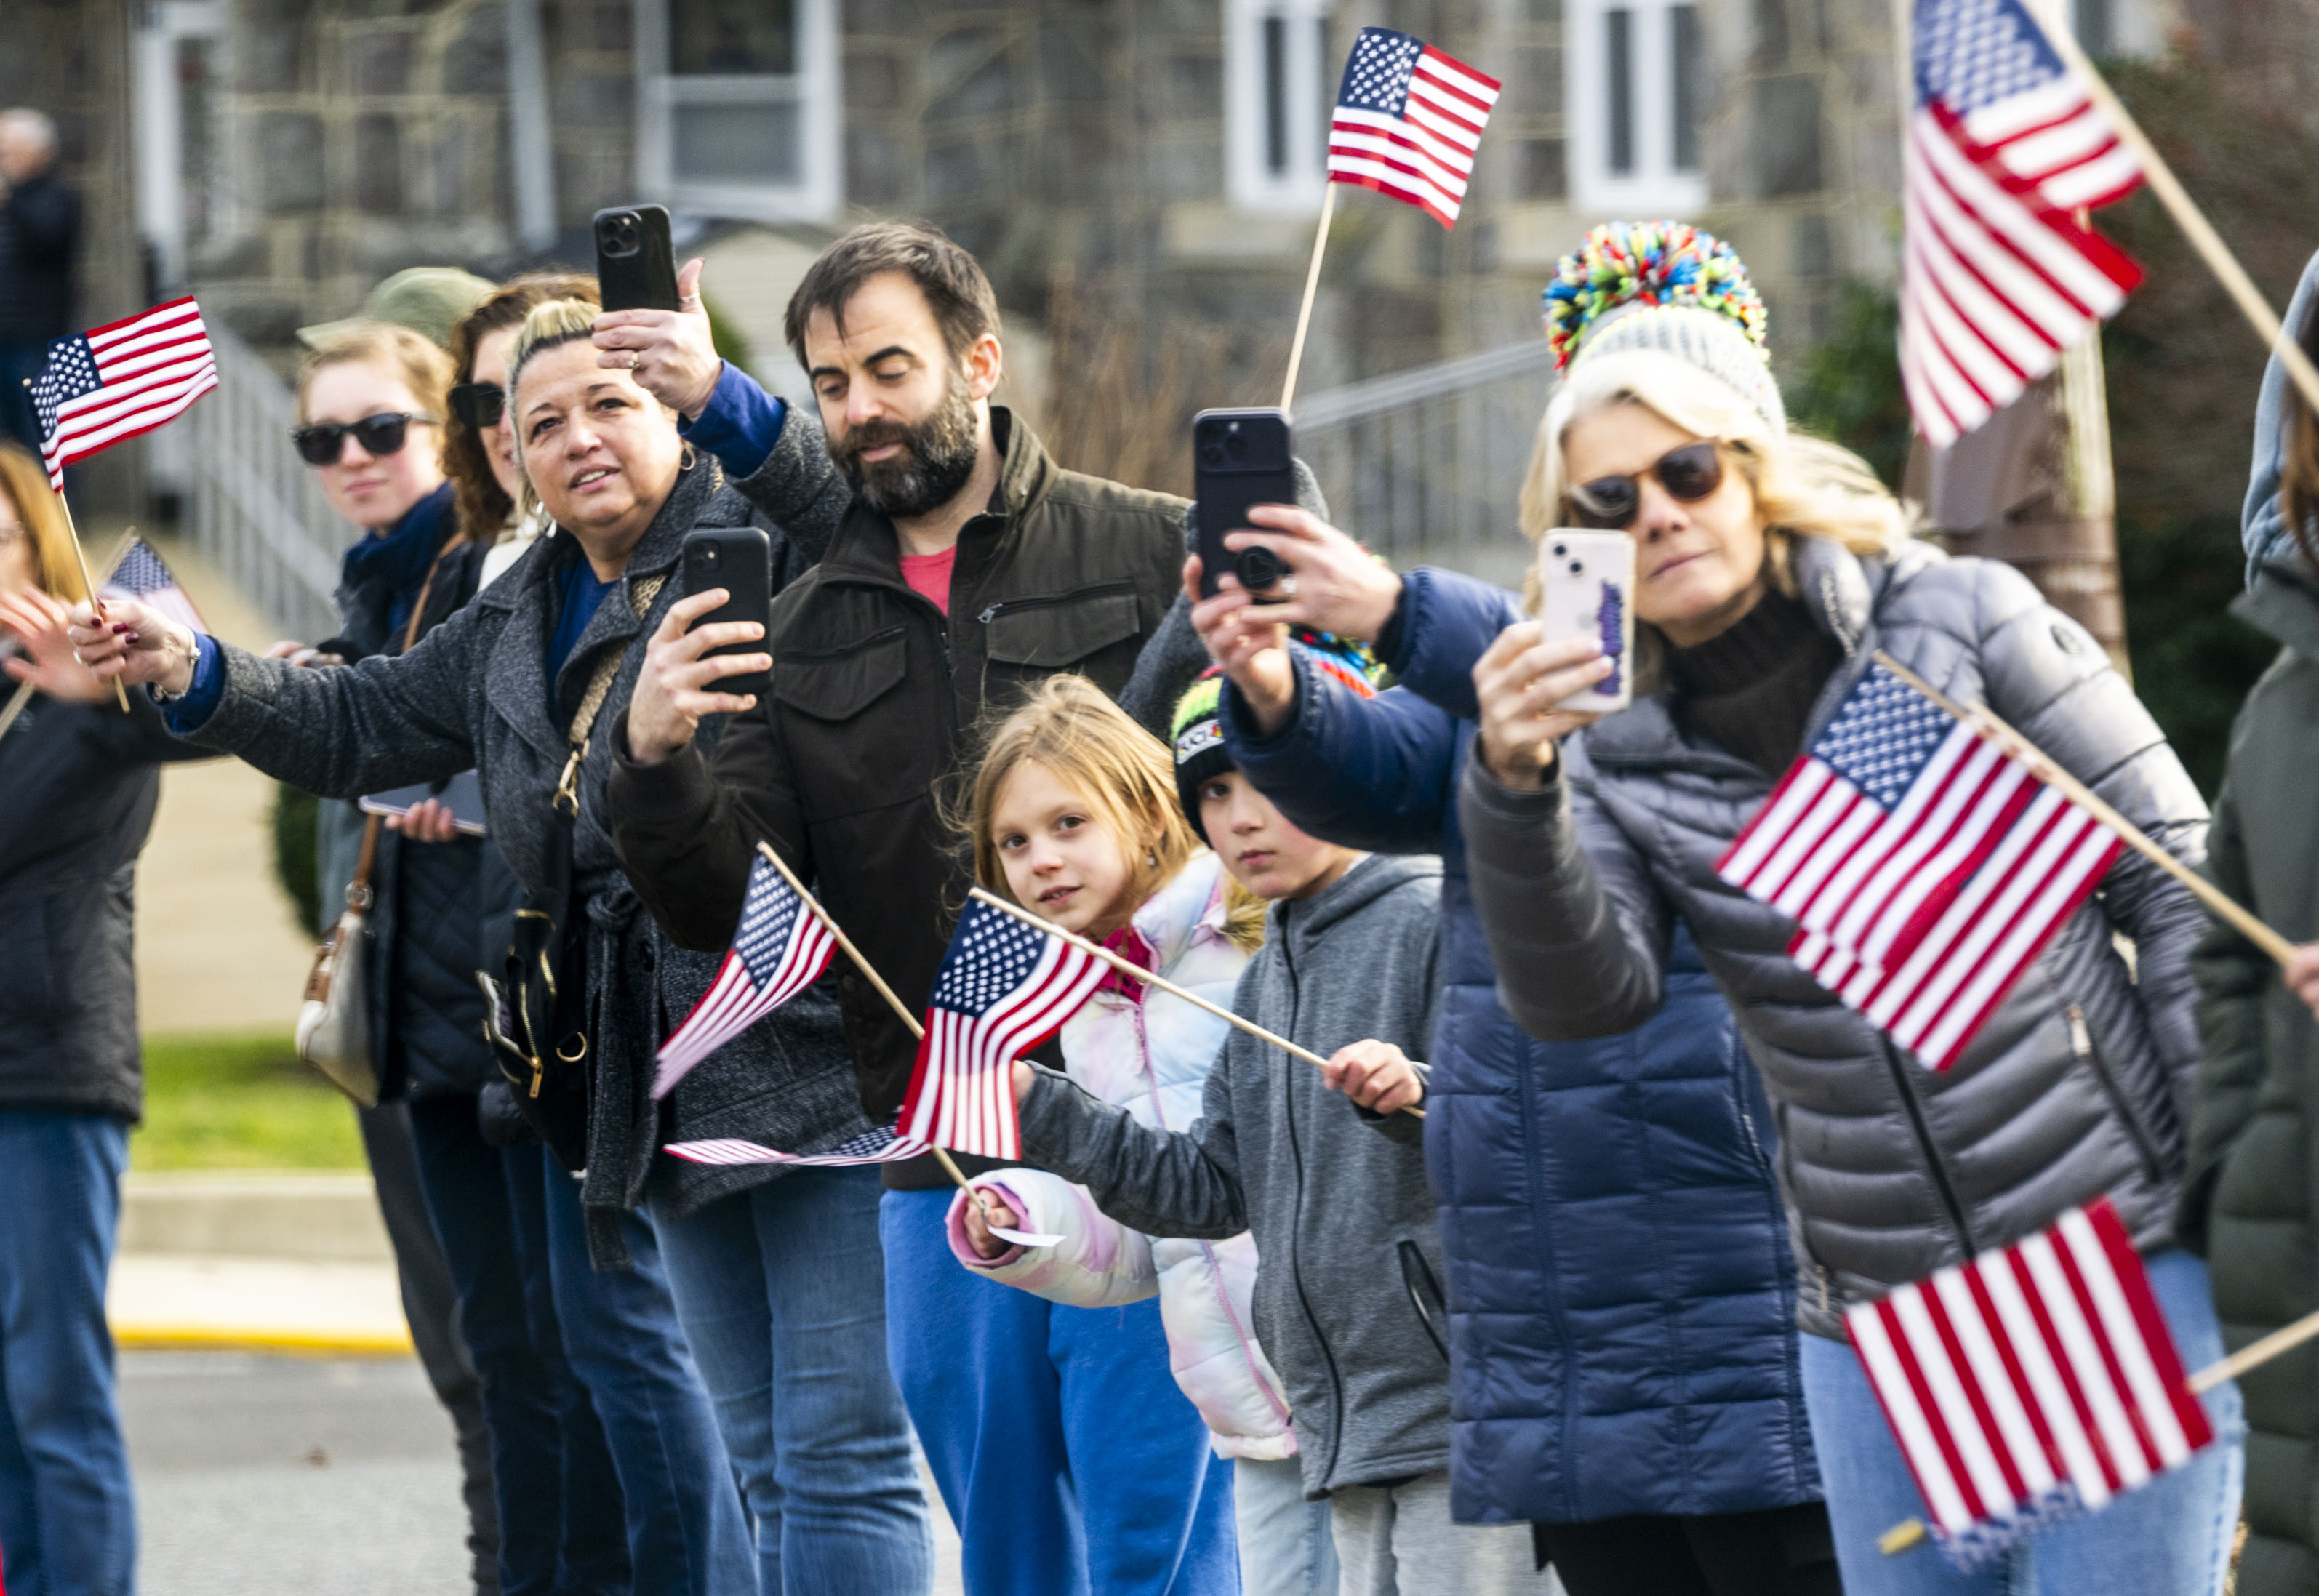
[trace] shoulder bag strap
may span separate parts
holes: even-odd
[[[356,869],[347,887],[347,899],[349,908],[367,912],[373,899],[372,884],[383,816],[373,815],[367,820]],[[437,554],[422,583],[405,629],[402,652],[408,653],[417,639],[434,581],[450,545]]]
[[[577,778],[587,750],[588,740],[627,650],[608,650],[595,668],[566,736],[571,752],[554,797],[554,804],[568,819],[576,817],[578,806]],[[667,579],[664,573],[634,580],[629,585],[632,607],[641,625]]]

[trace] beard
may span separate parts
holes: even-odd
[[[828,443],[829,452],[857,500],[888,518],[907,518],[925,515],[948,502],[964,487],[973,472],[979,451],[979,419],[961,375],[953,377],[942,402],[931,415],[913,424],[884,419],[865,423]],[[888,459],[865,463],[862,453],[891,444],[902,445],[902,452]]]

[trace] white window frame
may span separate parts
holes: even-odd
[[[635,57],[638,83],[636,149],[637,182],[644,194],[681,212],[770,222],[835,220],[843,208],[843,174],[839,136],[842,113],[837,0],[798,0],[797,71],[788,77],[676,75],[670,73],[669,0],[634,0]],[[750,184],[681,182],[673,171],[673,113],[680,104],[765,104],[786,101],[799,104],[799,180]]]
[[[1325,194],[1328,122],[1335,88],[1323,56],[1324,26],[1332,10],[1332,0],[1226,0],[1224,50],[1224,145],[1228,198],[1237,210],[1277,215],[1317,215]],[[1285,24],[1282,95],[1286,165],[1277,172],[1269,166],[1271,106],[1267,86],[1266,23],[1277,18]]]
[[[162,0],[148,8],[131,43],[136,146],[135,192],[140,231],[155,250],[159,278],[166,290],[184,284],[187,271],[180,90],[177,74],[177,46],[183,41],[199,39],[225,43],[229,36],[228,8],[223,0]],[[212,212],[212,237],[221,232],[226,219]],[[213,206],[224,196],[212,193]]]
[[[1674,166],[1674,11],[1681,0],[1565,0],[1565,51],[1571,199],[1575,208],[1588,214],[1684,215],[1702,209],[1710,199],[1704,167],[1678,171]],[[1616,174],[1611,167],[1610,15],[1617,10],[1629,14],[1633,160],[1630,171]],[[1691,0],[1701,34],[1695,68],[1702,91],[1711,71],[1702,0]]]

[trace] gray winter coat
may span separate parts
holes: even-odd
[[[2145,1251],[2170,1244],[2197,1067],[2189,955],[2205,925],[2195,897],[2137,853],[2125,853],[1946,1073],[1928,1071],[1785,956],[1791,920],[1722,884],[1712,868],[1773,785],[1763,771],[1683,728],[1663,693],[1565,740],[1559,777],[1535,792],[1509,792],[1471,761],[1460,800],[1476,903],[1488,933],[1507,1011],[1533,1035],[1562,1039],[1617,1032],[1656,1009],[1673,921],[1685,921],[1731,1005],[1775,1106],[1782,1182],[1802,1283],[1801,1327],[1840,1339],[1843,1307],[2044,1228],[2066,1209],[2107,1194]],[[1805,602],[1846,654],[1814,704],[1807,745],[1881,649],[1957,699],[1986,704],[2185,863],[2203,859],[2207,809],[2157,726],[2090,636],[2008,566],[1911,545],[1891,560],[1861,561],[1827,540],[1800,538],[1795,564]]]
[[[1448,1466],[1449,1406],[1440,1243],[1421,1149],[1422,1121],[1399,1114],[1379,1121],[1323,1087],[1319,1070],[1235,1028],[1205,1084],[1202,1120],[1183,1134],[1147,1127],[1057,1072],[1041,1069],[1019,1114],[1026,1159],[1086,1186],[1105,1213],[1146,1234],[1217,1240],[1252,1231],[1259,1260],[1253,1300],[1256,1332],[1290,1400],[1306,1493],[1314,1498],[1344,1485],[1382,1483]],[[1241,974],[1234,1012],[1323,1055],[1371,1037],[1421,1053],[1436,1021],[1440,869],[1437,860],[1370,855],[1313,899],[1273,905],[1265,944]]]
[[[621,875],[602,815],[611,728],[635,687],[649,631],[683,594],[675,569],[683,536],[697,526],[765,525],[751,501],[799,502],[791,480],[803,473],[828,474],[817,429],[790,427],[762,466],[735,491],[705,457],[682,476],[630,557],[625,580],[607,592],[552,687],[546,679],[546,652],[560,610],[562,577],[582,555],[568,534],[543,537],[510,571],[403,654],[327,671],[300,670],[224,646],[223,699],[193,735],[203,744],[239,754],[269,774],[324,796],[348,797],[478,769],[491,836],[518,879],[533,891],[550,881],[559,828],[550,804],[568,754],[564,733],[605,650],[622,653],[582,768],[570,880],[589,924],[588,969],[592,1050],[585,1205],[603,1211],[641,1201],[663,1118],[647,1098],[652,1050],[706,987],[717,956],[670,950]],[[817,1000],[793,1005],[713,1058],[680,1087],[671,1114],[678,1136],[745,1135],[792,1149],[867,1128],[829,1004]],[[796,514],[771,532],[775,591],[809,566],[825,546],[844,501],[841,489],[828,515]],[[755,1177],[690,1166],[664,1175],[680,1213]],[[631,607],[632,582],[654,573],[669,576],[643,618]],[[599,1262],[614,1261],[614,1230],[593,1226]]]

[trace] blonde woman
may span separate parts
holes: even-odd
[[[11,443],[0,446],[0,705],[29,688],[31,699],[0,738],[0,1195],[10,1215],[0,1230],[0,1554],[10,1585],[22,1591],[128,1591],[137,1542],[130,1475],[116,1407],[104,1302],[130,1130],[141,1115],[141,1072],[132,941],[134,874],[158,802],[158,764],[207,755],[170,737],[140,694],[123,715],[110,689],[76,661],[66,631],[67,606],[85,596],[67,525],[39,464]]]
[[[1532,622],[1508,627],[1475,666],[1480,735],[1459,796],[1477,906],[1510,1012],[1534,1036],[1579,1039],[1634,1023],[1661,1003],[1669,939],[1687,928],[1728,996],[1776,1109],[1782,1177],[1803,1273],[1801,1370],[1846,1590],[1861,1592],[2221,1592],[2241,1492],[2240,1400],[2233,1387],[2207,1395],[2222,1440],[2187,1466],[2091,1515],[2060,1522],[1969,1574],[1928,1554],[1886,1558],[1877,1534],[1922,1504],[1842,1328],[1846,1307],[2048,1226],[2066,1210],[2107,1195],[2133,1231],[2184,1357],[2194,1368],[2223,1352],[2204,1264],[2179,1246],[2173,1222],[2197,1059],[2189,960],[2204,915],[2172,878],[2127,852],[1949,1069],[1933,1072],[1818,984],[1783,951],[1793,923],[1723,884],[1712,868],[1788,764],[1821,732],[1880,650],[1957,698],[1990,706],[2186,863],[2204,857],[2207,811],[2162,735],[2092,638],[2006,564],[1954,559],[1904,536],[1900,509],[1852,457],[1786,431],[1767,373],[1698,310],[1635,302],[1611,307],[1567,302],[1559,320],[1576,353],[1545,418],[1522,513],[1529,533],[1569,524],[1628,531],[1638,547],[1636,615],[1658,657],[1656,679],[1629,709],[1596,722],[1551,708],[1606,671],[1595,644],[1545,644]]]

